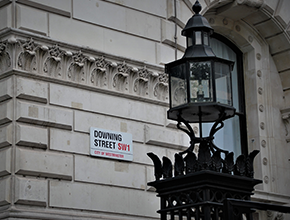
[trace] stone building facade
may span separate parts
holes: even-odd
[[[167,119],[168,102],[168,80],[164,70],[164,64],[181,57],[185,48],[185,39],[180,33],[186,22],[193,14],[191,8],[196,0],[0,0],[0,219],[127,219],[158,219],[159,202],[153,189],[146,184],[153,179],[153,164],[145,154],[150,151],[173,158],[174,153],[188,147],[188,137],[176,128],[176,123]],[[233,42],[243,53],[243,64],[248,145],[249,152],[256,149],[261,151],[255,162],[255,178],[264,180],[255,190],[253,200],[281,204],[290,204],[290,122],[290,2],[286,0],[201,0],[202,12],[216,32]],[[90,156],[90,131],[91,127],[132,134],[133,146],[133,161],[123,161]],[[258,219],[290,219],[278,213],[261,212]]]

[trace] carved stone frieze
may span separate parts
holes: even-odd
[[[129,77],[133,71],[133,67],[127,65],[127,64],[124,60],[123,63],[118,63],[116,67],[116,70],[113,75],[113,88],[114,88],[118,91],[125,92],[129,90],[128,86],[129,82]]]
[[[41,48],[45,51],[48,51],[48,55],[44,63],[43,71],[49,75],[51,76],[52,74],[56,77],[60,77],[62,75],[61,70],[61,62],[63,54],[58,45],[55,45],[51,47],[43,47]]]
[[[63,45],[50,39],[48,43],[37,38],[30,38],[26,39],[21,37],[14,36],[0,42],[0,75],[4,72],[10,69],[20,70],[36,76],[39,75],[51,79],[65,81],[69,83],[76,83],[91,87],[103,89],[107,91],[118,92],[162,102],[166,103],[168,100],[168,75],[163,72],[163,68],[154,65],[146,64],[141,62],[128,59],[121,59],[112,55],[105,56],[104,54],[96,51],[84,52],[88,49],[74,46]]]
[[[154,86],[153,92],[154,90],[154,95],[157,99],[165,101],[169,100],[168,99],[168,78],[167,74],[163,73],[158,73],[160,74],[155,74],[156,82]]]
[[[133,87],[135,93],[142,96],[147,96],[149,95],[148,90],[148,86],[149,78],[152,73],[152,72],[147,69],[145,65],[143,68],[138,69],[137,74],[136,72],[136,77],[134,78]]]
[[[82,52],[80,50],[79,52],[73,53],[72,56],[72,61],[69,66],[68,69],[68,74],[67,72],[68,79],[69,79],[76,82],[82,82],[86,80],[85,77],[84,67],[86,60],[86,59]]]
[[[39,48],[35,45],[34,40],[31,38],[23,42],[24,41],[20,41],[23,50],[20,53],[18,57],[17,63],[19,68],[23,70],[35,72],[37,71],[37,65],[36,52]]]
[[[90,62],[88,68],[89,68],[90,76],[90,82],[94,85],[101,87],[107,86],[108,82],[107,81],[107,70],[109,67],[111,63],[112,62],[107,61],[103,56],[101,57],[96,59],[92,57],[91,57],[87,60]]]
[[[7,49],[7,43],[1,42],[0,43],[0,71],[4,71],[8,69],[11,65],[11,59],[9,54],[6,49]]]

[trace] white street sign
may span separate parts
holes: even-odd
[[[93,156],[109,158],[119,160],[133,161],[133,151],[132,138],[132,134],[113,131],[90,127],[90,154]]]

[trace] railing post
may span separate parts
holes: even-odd
[[[223,203],[223,219],[226,220],[233,220],[234,218],[234,212],[232,202],[227,199],[225,199]]]

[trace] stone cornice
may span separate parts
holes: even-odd
[[[255,190],[254,195],[253,194],[252,199],[255,201],[266,202],[270,202],[274,204],[283,205],[288,205],[290,200],[290,196],[282,194],[280,194],[269,192],[264,191],[260,190]]]
[[[255,190],[255,192],[253,196],[252,195],[252,200],[257,201],[268,203],[270,203],[280,205],[289,205],[290,197],[286,195],[268,192],[263,191],[259,190]],[[285,214],[272,211],[267,211],[267,220],[271,220],[278,219],[282,220],[284,219],[284,215]]]
[[[243,4],[248,6],[251,7],[259,8],[262,7],[262,6],[264,2],[263,0],[236,0],[238,4]]]
[[[53,40],[49,38],[14,29],[10,29],[0,32],[0,79],[6,76],[10,73],[24,75],[28,77],[37,78],[63,84],[80,87],[84,89],[102,91],[106,93],[111,93],[135,99],[141,99],[160,104],[167,105],[168,101],[168,78],[162,66],[146,63],[128,58],[124,58],[94,50]]]

